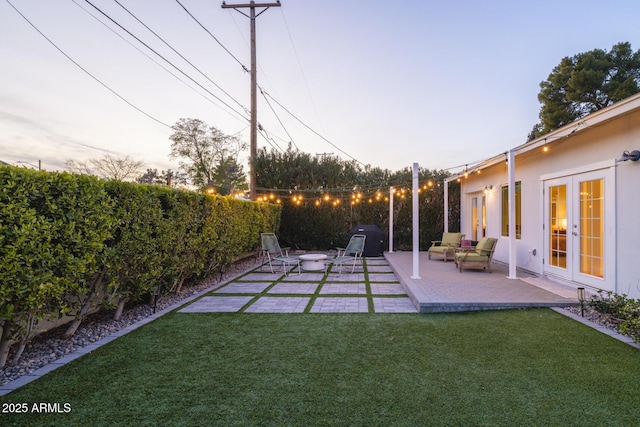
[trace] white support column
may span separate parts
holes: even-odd
[[[449,182],[446,178],[444,181],[444,232],[448,232],[449,230],[448,222],[449,218],[449,207],[448,188],[448,184]]]
[[[510,279],[517,279],[516,267],[517,267],[516,225],[515,174],[515,153],[513,149],[508,152],[508,212],[509,254],[509,273],[507,277]]]
[[[412,279],[420,279],[419,270],[419,191],[419,168],[418,163],[413,163],[413,178],[412,201],[412,212],[413,224],[412,228],[413,232],[413,272]]]
[[[389,252],[393,254],[393,233],[394,219],[393,215],[394,201],[394,189],[392,185],[389,190]]]

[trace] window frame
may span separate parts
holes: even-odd
[[[509,237],[508,218],[509,220],[508,209],[508,184],[506,184],[501,186],[501,237]],[[522,188],[521,181],[516,181],[515,184],[516,229],[516,239],[520,240],[522,233],[522,211],[521,207],[522,197]]]

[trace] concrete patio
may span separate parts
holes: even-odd
[[[307,271],[297,274],[297,269],[290,266],[288,275],[280,268],[271,273],[267,264],[255,266],[239,277],[214,290],[199,300],[183,308],[180,312],[312,313],[428,313],[544,307],[563,307],[578,303],[575,289],[523,272],[518,272],[518,279],[509,279],[507,266],[494,262],[491,272],[480,270],[458,270],[452,261],[429,260],[426,252],[419,254],[419,278],[413,278],[413,252],[386,252],[383,257],[367,257],[354,273],[348,271],[338,274],[336,266],[329,264],[327,271]]]
[[[429,260],[426,252],[420,252],[418,257],[419,271],[418,278],[413,278],[413,252],[386,252],[384,255],[395,274],[419,312],[426,313],[537,307],[560,307],[577,303],[576,289],[519,271],[517,279],[509,279],[507,266],[494,262],[491,272],[483,270],[458,270],[452,261],[445,262],[440,259]]]

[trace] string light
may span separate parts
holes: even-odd
[[[293,206],[301,206],[306,204],[308,198],[310,205],[319,208],[324,205],[328,207],[337,207],[341,205],[345,198],[350,201],[350,206],[355,206],[366,201],[368,204],[381,203],[388,203],[390,199],[385,190],[381,190],[379,187],[375,188],[364,189],[360,186],[345,187],[341,188],[328,189],[324,187],[307,189],[300,189],[296,185],[292,189],[258,188],[257,191],[264,191],[263,195],[258,195],[256,199],[259,202],[282,204],[282,199],[290,199]],[[420,195],[427,194],[429,190],[441,187],[441,182],[429,179],[418,185],[418,192]],[[412,195],[412,190],[394,183],[393,188],[393,194],[400,199],[406,199],[407,194]],[[314,193],[313,195],[307,194],[306,199],[303,193]],[[280,196],[276,193],[285,193],[285,196]]]

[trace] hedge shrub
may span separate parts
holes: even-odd
[[[201,278],[231,262],[240,255],[258,248],[261,231],[277,231],[282,207],[147,185],[101,180],[91,176],[44,172],[2,166],[0,171],[0,324],[2,331],[0,338],[0,367],[6,363],[10,347],[16,340],[20,343],[13,360],[18,358],[26,343],[33,334],[38,321],[50,316],[72,315],[76,319],[68,326],[67,335],[72,335],[91,308],[117,306],[116,317],[120,315],[126,303],[160,292],[178,291],[185,281]]]
[[[16,354],[17,360],[38,322],[52,313],[56,315],[71,311],[78,298],[86,292],[86,278],[100,266],[105,240],[110,236],[113,219],[111,215],[112,203],[104,190],[103,183],[95,177],[32,171],[3,166],[0,170],[0,254],[2,258],[0,265],[0,319],[3,329],[0,345],[0,366],[5,365],[11,340],[18,339],[21,344]]]

